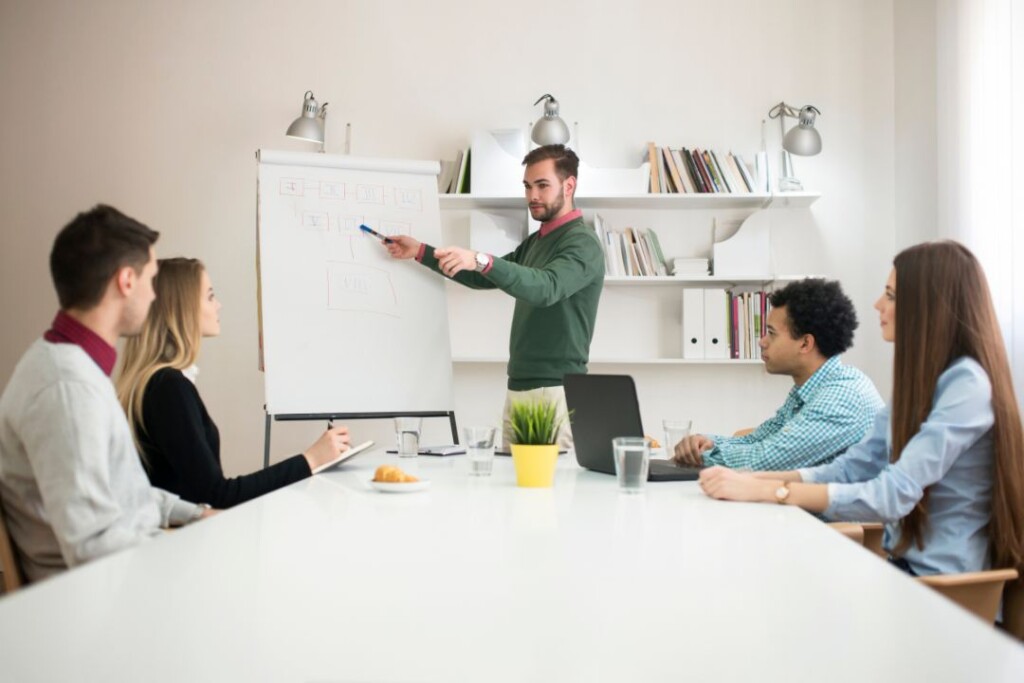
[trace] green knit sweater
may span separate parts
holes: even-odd
[[[460,272],[453,278],[456,282],[475,289],[500,289],[516,299],[509,344],[508,389],[522,390],[561,385],[565,374],[586,372],[598,305],[604,278],[604,259],[602,247],[593,231],[578,217],[542,237],[539,231],[528,237],[511,253],[496,259],[486,275],[475,272]],[[433,248],[427,245],[420,263],[440,273]]]

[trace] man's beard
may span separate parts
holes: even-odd
[[[553,203],[549,205],[544,205],[544,212],[539,216],[535,216],[534,219],[542,223],[548,222],[555,218],[560,213],[564,206],[565,202],[564,196],[559,195]],[[530,216],[533,216],[532,211]]]

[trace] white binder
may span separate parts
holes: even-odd
[[[682,358],[687,359],[705,359],[704,291],[697,289],[683,289],[682,308]]]
[[[708,359],[729,359],[731,356],[729,340],[729,297],[727,291],[723,289],[707,289],[703,291],[704,325],[704,357]]]

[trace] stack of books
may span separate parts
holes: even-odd
[[[768,313],[771,309],[768,292],[763,291],[730,292],[730,341],[731,357],[735,359],[761,359],[759,341],[766,333],[765,327]]]
[[[640,277],[663,276],[668,275],[666,263],[657,235],[650,229],[639,229],[628,227],[620,231],[610,230],[601,216],[597,214],[594,221],[594,229],[605,251],[606,275],[624,277]]]
[[[722,193],[745,194],[759,191],[765,184],[757,181],[755,170],[740,157],[730,152],[723,154],[708,150],[660,147],[651,142],[648,146],[648,158],[650,165],[650,182],[649,189],[651,193]]]
[[[470,192],[471,150],[468,148],[464,150],[459,150],[454,161],[450,160],[440,160],[440,171],[438,175],[438,192],[442,194],[464,194]]]
[[[705,258],[673,258],[672,275],[676,277],[705,277],[709,275],[709,260]]]

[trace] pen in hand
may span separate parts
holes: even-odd
[[[380,240],[385,244],[389,244],[393,243],[393,240],[386,236],[381,234],[368,226],[362,223],[359,227],[362,231],[375,237]]]

